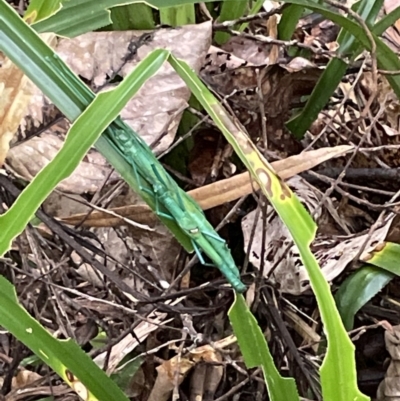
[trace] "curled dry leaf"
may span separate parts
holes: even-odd
[[[263,268],[264,275],[277,284],[282,292],[299,295],[311,288],[308,273],[302,263],[297,246],[293,244],[291,237],[286,227],[275,213],[272,213],[272,207],[267,207],[267,219],[265,243],[262,243],[262,232],[263,228],[262,219],[257,216],[257,211],[252,211],[242,221],[242,228],[245,242],[243,247],[247,253],[253,228],[255,224],[255,234],[249,252],[249,260],[256,268],[260,268],[261,262],[262,249],[265,249]],[[390,218],[383,227],[376,230],[371,236],[367,234],[361,235],[352,235],[345,237],[331,237],[317,236],[311,248],[327,281],[331,281],[344,271],[348,264],[354,260],[361,248],[367,240],[366,252],[376,243],[384,240],[389,229],[392,218]],[[310,186],[298,177],[294,177],[287,182],[312,216],[319,207],[322,194],[316,189],[311,190]],[[321,210],[315,218],[317,222],[322,215]]]
[[[400,325],[392,326],[391,330],[386,330],[385,335],[385,340],[386,348],[390,355],[390,363],[384,379],[380,384],[377,391],[377,401],[400,401],[400,379],[399,381],[400,373]]]
[[[34,383],[38,384],[37,381],[42,380],[43,380],[43,376],[39,375],[38,373],[27,370],[23,369],[25,370],[20,370],[16,376],[12,379],[12,389],[18,389],[26,387]]]
[[[0,166],[3,165],[9,149],[10,143],[14,135],[17,130],[30,99],[33,89],[32,85],[24,74],[10,60],[6,60],[0,69]]]
[[[0,70],[0,166],[3,165],[9,149],[9,145],[21,122],[26,112],[28,105],[35,90],[33,85],[18,67],[16,67],[9,59],[3,58]],[[46,43],[51,44],[55,42],[55,35],[51,34],[42,34],[42,38]]]
[[[182,383],[182,382],[191,369],[200,362],[208,362],[217,363],[222,361],[221,354],[209,345],[205,345],[197,348],[184,355],[179,355],[174,357],[157,367],[157,378],[148,400],[151,401],[163,401],[169,399],[174,387]]]
[[[224,369],[222,365],[213,365],[199,364],[195,366],[190,382],[190,400],[214,400],[214,395],[223,377]]]
[[[118,76],[123,77],[130,73],[137,63],[156,48],[165,48],[171,50],[175,56],[187,62],[195,71],[199,70],[210,44],[211,36],[211,24],[207,22],[202,24],[184,26],[178,29],[160,29],[149,33],[137,31],[88,33],[73,39],[61,39],[55,50],[71,68],[76,73],[90,82],[94,91],[104,89],[108,79]],[[167,149],[173,140],[182,112],[186,108],[190,93],[185,84],[167,63],[155,76],[151,78],[125,108],[122,113],[123,119],[150,144],[154,144],[156,154]],[[29,180],[34,172],[38,171],[46,164],[53,153],[48,150],[44,158],[42,148],[47,139],[37,140],[25,145],[25,152],[29,152],[29,157],[25,154],[19,158],[20,146],[16,146],[8,161],[18,174]],[[94,173],[97,163],[92,166],[81,166],[77,177],[73,175],[63,182],[63,189],[68,188],[68,192],[77,193],[93,191],[99,188],[98,176],[104,175],[104,170]],[[31,118],[39,125],[44,121],[43,109],[47,107],[46,99],[40,93],[36,93],[35,99],[29,107]],[[95,175],[95,179],[91,183],[81,178]],[[57,149],[60,147],[54,144]]]

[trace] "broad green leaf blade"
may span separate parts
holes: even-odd
[[[74,37],[84,33],[102,28],[111,24],[110,9],[117,6],[122,6],[132,4],[144,4],[157,9],[163,9],[171,7],[184,6],[201,2],[198,0],[101,0],[69,0],[63,3],[63,7],[60,11],[49,18],[34,24],[34,29],[38,32],[52,32],[62,36],[70,37]],[[212,1],[214,0],[202,0],[202,2]]]
[[[135,375],[145,360],[142,358],[136,358],[126,363],[114,373],[110,375],[112,379],[122,390],[126,391],[130,390],[130,386],[132,386],[133,379]]]
[[[362,257],[363,261],[373,265],[381,268],[396,275],[400,275],[400,244],[395,243],[391,242],[385,242],[377,245],[373,251],[369,253],[368,257]]]
[[[310,249],[310,245],[315,237],[316,225],[299,200],[285,183],[277,176],[272,167],[260,153],[238,124],[231,120],[230,116],[201,81],[184,62],[175,58],[171,55],[169,61],[185,82],[224,135],[274,208],[288,229],[299,250],[301,258],[310,278],[312,288],[316,296],[328,342],[327,353],[321,368],[321,377],[324,399],[326,401],[358,401],[370,399],[358,391],[354,355],[355,349],[346,332],[332,296],[329,285],[325,279],[315,258]]]
[[[155,28],[155,24],[153,15],[153,11],[148,5],[137,3],[139,4],[134,4],[111,8],[111,15],[112,23],[111,27],[113,31],[132,30],[149,30]]]
[[[369,265],[360,268],[343,282],[335,295],[335,298],[340,315],[347,330],[352,330],[354,323],[354,316],[361,308],[390,282],[394,276],[394,274],[377,267]]]
[[[49,17],[57,12],[61,9],[62,5],[62,0],[32,0],[29,5],[24,15],[24,19],[30,23],[42,20]]]
[[[279,39],[284,40],[290,40],[294,32],[298,22],[303,13],[304,9],[303,7],[294,5],[289,5],[283,10],[282,17],[279,23],[278,28],[278,35]]]
[[[193,4],[187,4],[185,5],[160,9],[160,19],[161,23],[174,27],[190,24],[195,24],[195,9]]]
[[[231,0],[229,1],[225,1],[221,2],[221,8],[220,13],[218,18],[218,22],[222,22],[230,20],[234,20],[241,17],[246,13],[248,1],[246,0]],[[223,32],[217,32],[214,38],[217,44],[222,44],[226,42],[230,38],[230,34]]]
[[[39,37],[32,29],[23,22],[15,12],[4,0],[0,0],[0,48],[43,92],[65,115],[70,121],[74,121],[85,109],[88,104],[94,99],[94,94]],[[111,142],[109,136],[103,135],[98,139],[95,145],[100,152],[115,168],[136,193],[140,194],[143,199],[152,209],[156,211],[156,204],[154,198],[147,193],[141,190],[131,167],[121,155],[116,151]],[[175,222],[165,218],[159,217],[163,224],[167,226],[182,245],[189,252],[194,251],[191,241]],[[125,129],[132,135],[137,135],[125,124],[121,122],[118,126],[124,125]]]
[[[269,394],[271,401],[299,401],[299,397],[296,384],[293,378],[285,378],[281,376],[276,368],[268,347],[265,337],[256,320],[250,311],[242,295],[236,295],[235,301],[228,314],[246,364],[247,368],[262,367]]]
[[[168,56],[168,52],[161,50],[156,50],[143,60],[124,80],[117,88],[99,94],[72,126],[61,149],[52,161],[41,170],[34,179],[24,190],[13,205],[4,215],[0,216],[0,225],[2,229],[0,233],[0,255],[4,254],[9,248],[13,239],[21,233],[41,204],[53,190],[59,182],[68,177],[74,170],[98,137],[119,114],[133,95],[138,91],[145,81],[159,69]]]
[[[28,347],[41,359],[48,365],[86,401],[128,401],[128,399],[117,386],[79,347],[73,340],[57,340],[34,319],[30,316],[17,300],[15,289],[4,277],[0,276],[0,325],[10,332],[18,339]],[[79,376],[80,382],[75,378]]]

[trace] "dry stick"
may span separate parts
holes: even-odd
[[[196,113],[197,118],[200,114],[201,117],[197,123],[184,135],[180,137],[166,150],[156,157],[160,159],[167,154],[171,152],[171,150],[172,150],[191,136],[192,136],[195,130],[200,126],[205,123],[208,118],[208,115],[202,115],[199,111],[198,114]]]
[[[245,255],[245,259],[243,265],[243,270],[246,271],[249,263],[249,256],[251,252],[252,244],[254,240],[257,224],[261,210],[259,206],[258,206],[256,210],[256,214],[252,227],[247,248]]]
[[[271,45],[275,45],[285,47],[290,47],[295,46],[301,49],[306,49],[317,55],[324,56],[330,58],[334,57],[345,60],[340,56],[338,56],[335,52],[331,51],[324,50],[320,48],[318,48],[302,43],[297,40],[290,40],[286,41],[272,38],[271,37],[259,34],[255,34],[255,35],[237,31],[236,30],[226,29],[227,32],[234,36],[244,37],[251,40]]]
[[[237,20],[231,20],[225,21],[221,23],[216,23],[213,25],[213,29],[216,30],[224,30],[230,26],[234,26],[239,24],[254,21],[252,20],[266,19],[274,15],[279,14],[282,12],[285,7],[285,5],[281,6],[273,9],[273,10],[265,12],[261,12],[236,19]]]
[[[335,111],[332,116],[329,116],[329,119],[324,127],[321,131],[313,140],[304,150],[303,152],[308,150],[312,148],[315,144],[326,132],[328,128],[334,129],[332,124],[334,120],[338,115],[340,111],[345,104],[348,100],[352,92],[359,81],[361,80],[365,65],[365,63],[364,62],[361,66],[359,71],[352,85],[351,86],[350,90],[345,93],[343,98],[340,104]],[[346,129],[348,129],[347,126]]]
[[[82,257],[82,259],[93,266],[118,286],[120,290],[127,293],[142,302],[148,303],[152,303],[151,299],[150,299],[139,292],[132,289],[126,283],[122,281],[116,273],[111,271],[92,256],[74,239],[63,230],[62,225],[51,218],[41,210],[37,210],[36,216],[50,228],[54,234],[58,235],[63,241],[76,251],[78,255]],[[6,177],[0,175],[0,185],[4,187],[11,195],[15,197],[19,196],[20,192],[13,184],[8,181]]]
[[[285,340],[288,347],[299,367],[310,386],[315,395],[320,399],[319,395],[318,397],[319,392],[314,383],[310,374],[301,358],[295,343],[287,327],[282,318],[281,313],[274,303],[271,295],[269,292],[268,288],[264,288],[263,294],[266,300],[266,304],[269,306],[269,310],[271,314],[277,328],[282,335]]]
[[[238,392],[240,388],[241,388],[248,383],[251,379],[255,378],[262,372],[261,368],[257,368],[253,373],[238,384],[234,386],[227,392],[222,396],[214,400],[215,401],[225,401]]]
[[[385,209],[385,210],[394,208],[400,205],[400,202],[392,203],[386,203],[382,205],[374,204],[368,201],[358,198],[355,196],[342,189],[342,188],[338,186],[334,189],[343,196],[348,198],[348,199],[353,201],[358,204],[363,205],[373,210],[381,211],[381,210]],[[333,186],[335,184],[335,180],[331,178],[325,176],[313,171],[310,171],[306,174],[309,174],[314,177]],[[395,210],[390,210],[393,212],[399,214],[400,212]]]
[[[382,180],[387,180],[393,182],[400,182],[400,168],[391,168],[387,169],[383,168],[349,168],[346,172],[346,178],[356,180],[363,180],[382,182]],[[341,172],[342,168],[332,167],[334,168],[329,168],[318,170],[318,173],[326,176],[330,178],[336,178]]]

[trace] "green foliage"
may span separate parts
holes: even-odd
[[[4,277],[0,276],[0,325],[10,332],[17,338],[26,345],[72,387],[76,390],[85,401],[101,400],[106,401],[124,401],[128,400],[119,388],[79,347],[73,340],[57,340],[34,319],[25,310],[18,302],[14,288]],[[76,378],[79,377],[80,384]]]
[[[0,233],[0,255],[4,254],[9,248],[13,239],[21,233],[41,204],[56,186],[60,182],[71,174],[99,136],[117,116],[132,96],[142,85],[163,63],[166,57],[165,52],[161,51],[155,51],[140,63],[137,67],[116,89],[99,94],[74,123],[69,131],[62,149],[49,164],[44,167],[24,190],[9,210],[4,214],[0,216],[0,226],[4,228]],[[85,135],[81,136],[84,131]]]
[[[190,24],[195,24],[195,8],[193,4],[185,4],[185,5],[160,9],[160,20],[162,24],[168,25],[174,27]]]
[[[367,265],[360,268],[343,282],[335,296],[336,303],[344,324],[347,330],[352,330],[354,323],[354,317],[357,312],[392,280],[394,274],[380,268],[371,265]]]
[[[153,9],[146,4],[140,4],[134,4],[124,5],[119,7],[115,7],[111,9],[111,19],[112,21],[111,30],[117,31],[128,30],[149,30],[154,28],[156,24],[155,23],[153,13]]]
[[[353,327],[355,314],[370,300],[376,295],[396,276],[400,276],[400,269],[399,265],[400,255],[400,245],[395,243],[388,242],[377,246],[375,250],[370,253],[370,258],[366,261],[370,264],[359,269],[343,282],[335,296],[336,302],[346,328],[350,331]]]
[[[262,367],[269,394],[271,401],[298,401],[300,400],[294,379],[282,377],[276,368],[268,347],[264,334],[258,325],[256,320],[250,311],[242,295],[237,295],[235,302],[229,312],[229,317],[236,336],[247,367],[248,368]]]
[[[248,4],[248,0],[233,0],[231,1],[227,1],[221,2],[221,7],[218,19],[220,23],[221,22],[229,20],[234,20],[238,18],[243,16],[247,10]],[[218,44],[222,44],[229,39],[230,35],[224,32],[217,32],[215,36],[215,40]]]
[[[302,138],[304,134],[312,122],[317,118],[318,114],[325,105],[342,78],[347,67],[347,63],[340,59],[334,58],[329,63],[324,73],[321,77],[302,112],[287,123],[288,128],[297,138]],[[363,48],[371,51],[372,46],[369,38],[364,30],[357,21],[342,15],[325,6],[309,0],[285,0],[285,2],[305,7],[321,14],[330,19],[342,27],[338,40],[340,44],[339,56],[349,56],[353,60]],[[387,70],[400,70],[400,61],[396,55],[377,35],[381,28],[378,24],[378,29],[372,28],[371,34],[376,46],[376,55],[378,63],[378,67]],[[365,20],[367,24],[372,24],[375,20],[380,8],[381,0],[375,1],[363,0],[357,4],[357,9],[361,17]],[[386,76],[397,96],[400,97],[400,76]]]
[[[62,7],[62,0],[32,0],[29,5],[26,11],[25,15],[25,19],[29,22],[38,21],[46,18],[53,14],[57,13]]]
[[[74,123],[62,150],[26,189],[7,214],[0,217],[0,225],[7,228],[0,233],[0,255],[8,249],[10,242],[25,226],[39,205],[54,186],[71,172],[93,142],[97,139],[96,146],[112,163],[125,179],[161,217],[163,222],[188,250],[193,250],[194,234],[187,231],[187,217],[201,212],[194,202],[183,195],[173,181],[158,164],[148,148],[138,140],[133,140],[128,148],[114,140],[119,129],[132,138],[136,138],[134,133],[118,119],[107,129],[108,124],[116,118],[125,101],[161,64],[167,58],[186,82],[203,107],[213,119],[266,195],[289,230],[299,250],[317,299],[327,339],[327,352],[320,372],[324,401],[369,400],[357,388],[354,348],[347,334],[330,290],[310,249],[310,245],[315,236],[316,226],[297,198],[280,180],[255,148],[248,149],[245,137],[218,102],[187,65],[171,56],[165,51],[154,51],[116,91],[95,96],[9,7],[4,0],[0,0],[0,49],[16,63]],[[126,399],[123,395],[88,359],[73,342],[58,342],[18,305],[14,291],[10,284],[0,277],[0,313],[0,323],[28,346],[66,380],[72,387],[71,375],[66,375],[66,368],[94,393],[86,399]],[[138,1],[94,0],[63,2],[63,8],[59,11],[59,2],[46,2],[33,0],[26,17],[37,22],[34,26],[37,32],[51,31],[71,36],[113,24],[114,28],[127,28],[153,24],[152,9]],[[230,312],[230,318],[248,367],[262,366],[271,400],[299,400],[293,379],[282,378],[276,370],[265,339],[241,296],[237,296],[236,301]],[[376,251],[368,262],[380,268],[366,266],[345,282],[336,297],[346,328],[352,327],[355,313],[398,272],[397,264],[400,246],[389,243],[382,249]],[[301,14],[307,9],[320,13],[341,26],[339,56],[354,58],[364,49],[372,50],[372,44],[364,29],[356,19],[345,17],[322,3],[309,0],[285,0],[292,5],[285,9],[279,28],[280,39],[289,39]],[[287,125],[300,138],[326,103],[346,71],[347,63],[338,57],[330,62],[303,111]],[[378,36],[400,16],[399,8],[375,24],[382,0],[374,1],[362,0],[354,8],[370,27],[379,67],[386,70],[400,70],[400,60]],[[161,21],[173,26],[194,21],[194,1],[176,0],[152,0],[147,4],[160,9]],[[222,3],[220,20],[237,19],[247,11],[248,1],[238,0]],[[387,78],[396,94],[400,96],[400,77],[392,75]],[[210,240],[211,248],[202,241],[198,245],[210,253],[218,248],[218,243]],[[258,175],[255,166],[261,166],[268,177],[268,188]],[[194,228],[206,231],[206,223],[199,217]],[[109,110],[111,105],[116,105],[108,114],[99,116],[99,110]],[[83,142],[78,136],[81,130],[88,133]],[[73,352],[74,361],[63,354]],[[218,41],[226,41],[226,36],[220,35]],[[133,364],[127,371],[138,369]],[[224,258],[229,259],[231,254],[225,253]],[[163,217],[159,210],[170,215]],[[135,158],[129,158],[130,149]],[[220,243],[219,253],[225,247]]]
[[[320,371],[324,400],[326,401],[369,400],[358,390],[354,355],[354,346],[348,336],[344,327],[329,286],[323,275],[319,266],[310,249],[310,245],[315,237],[316,225],[296,196],[279,178],[247,136],[231,119],[230,115],[223,109],[217,100],[207,88],[186,64],[170,56],[170,62],[188,86],[229,142],[265,195],[269,200],[288,229],[298,249],[303,263],[306,268],[310,278],[312,288],[317,300],[328,343],[327,353]],[[268,177],[261,180],[259,174],[263,177]]]

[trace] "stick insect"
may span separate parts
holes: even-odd
[[[201,253],[202,250],[219,269],[236,291],[243,292],[246,288],[240,279],[240,275],[225,241],[217,234],[196,202],[187,195],[170,177],[161,165],[145,142],[139,137],[130,132],[116,120],[109,128],[107,134],[113,145],[132,168],[140,191],[153,197],[155,201],[155,211],[157,215],[175,221],[181,229],[190,239],[194,249],[201,263],[207,265]],[[166,211],[160,211],[160,204]]]

